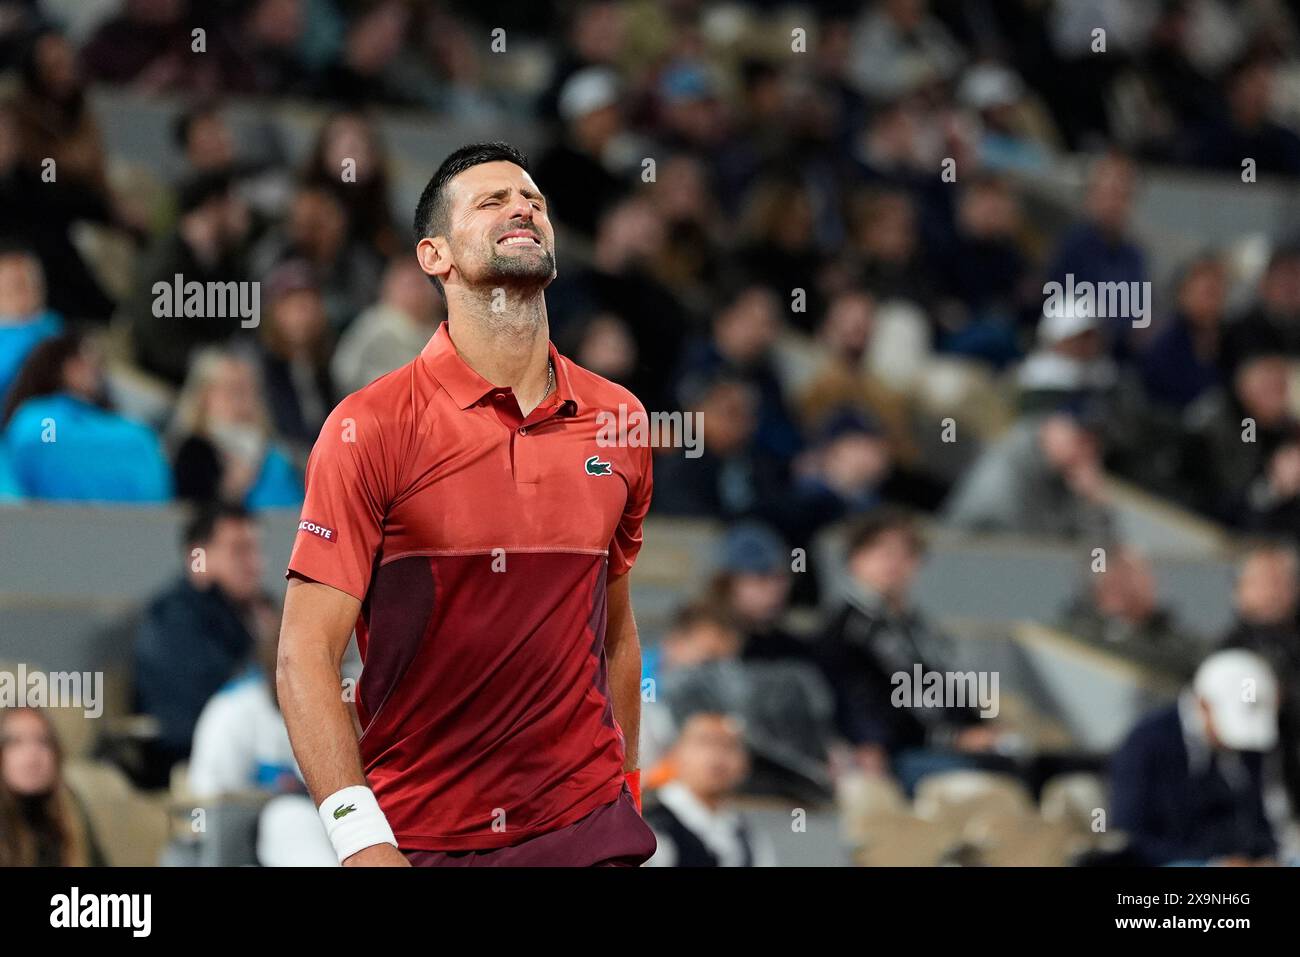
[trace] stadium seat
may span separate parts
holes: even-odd
[[[83,804],[93,832],[109,866],[155,866],[168,839],[169,821],[165,805],[161,800],[147,796],[135,790],[122,772],[114,766],[97,762],[73,761],[65,767],[66,780]]]

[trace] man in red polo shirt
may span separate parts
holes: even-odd
[[[278,665],[279,699],[296,756],[341,861],[348,865],[638,865],[654,853],[654,835],[640,817],[636,767],[641,661],[627,584],[652,491],[650,448],[601,438],[604,414],[645,413],[632,394],[560,356],[550,343],[544,291],[555,275],[554,234],[544,198],[518,151],[500,143],[467,146],[449,156],[424,190],[415,217],[418,263],[445,294],[448,317],[416,359],[342,400],[323,427],[308,464],[306,498],[291,558]],[[364,664],[356,695],[360,739],[340,694],[340,662],[354,627]]]

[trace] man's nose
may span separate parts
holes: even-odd
[[[530,201],[522,197],[518,197],[514,202],[511,212],[511,219],[521,219],[527,222],[531,222],[535,211]]]

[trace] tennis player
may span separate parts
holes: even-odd
[[[562,357],[550,342],[544,290],[556,275],[554,234],[546,201],[522,154],[506,143],[468,145],[448,156],[424,190],[415,214],[418,264],[445,295],[448,316],[416,359],[342,400],[325,423],[308,462],[305,501],[291,556],[278,665],[278,695],[296,757],[340,861],[348,866],[639,865],[656,849],[653,833],[641,818],[637,762],[641,661],[627,578],[640,547],[652,486],[650,448],[598,440],[604,413],[645,413],[634,395]],[[341,692],[340,664],[354,628],[364,665],[355,693],[360,738]]]

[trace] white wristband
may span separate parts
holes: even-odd
[[[368,847],[386,843],[397,847],[397,841],[373,793],[368,787],[357,785],[343,788],[330,796],[319,807],[319,814],[340,863],[359,851]]]

